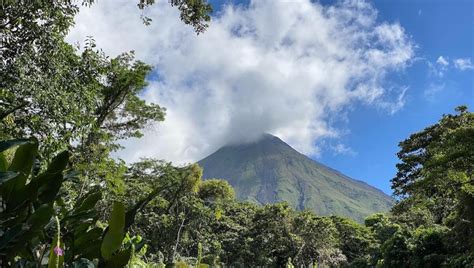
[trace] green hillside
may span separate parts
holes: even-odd
[[[198,162],[204,169],[203,178],[223,178],[229,181],[236,191],[237,197],[242,200],[248,200],[262,204],[273,203],[285,200],[298,210],[309,209],[321,215],[335,215],[346,216],[361,222],[366,216],[375,212],[387,211],[393,205],[393,200],[381,191],[365,183],[348,177],[301,154],[277,137],[267,134],[257,142],[241,145],[226,146]]]

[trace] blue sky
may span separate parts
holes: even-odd
[[[450,59],[459,58],[470,58],[474,61],[474,1],[391,1],[383,0],[374,2],[381,18],[390,21],[398,21],[412,37],[417,46],[416,55],[421,58],[405,71],[398,79],[403,80],[409,87],[407,94],[407,100],[403,108],[393,115],[389,115],[375,111],[373,108],[361,106],[354,107],[353,111],[349,116],[349,122],[347,126],[351,133],[344,137],[347,145],[358,153],[354,156],[335,155],[328,153],[323,154],[318,160],[343,172],[352,177],[362,179],[386,192],[391,193],[389,179],[395,175],[396,171],[395,166],[397,162],[398,142],[406,138],[412,133],[421,130],[427,126],[436,122],[443,114],[452,113],[455,106],[463,104],[468,105],[472,110],[474,106],[474,70],[462,71],[451,67],[442,79],[431,74],[426,61],[435,63],[439,56]],[[434,85],[445,85],[442,89],[431,96],[427,97],[425,91]]]
[[[398,143],[410,135],[436,122],[443,114],[452,113],[455,106],[464,104],[474,108],[474,69],[462,71],[453,67],[453,62],[441,78],[434,74],[428,64],[435,64],[440,56],[446,59],[469,58],[474,62],[474,2],[466,0],[448,1],[401,0],[403,1],[381,0],[371,2],[379,12],[378,19],[382,21],[397,22],[403,27],[416,45],[416,60],[406,70],[391,77],[389,82],[402,83],[409,87],[406,94],[406,101],[402,109],[391,115],[367,105],[356,105],[350,108],[347,120],[336,124],[340,127],[346,129],[348,133],[341,138],[343,143],[354,152],[343,154],[339,154],[325,150],[314,159],[334,168],[354,178],[363,180],[389,194],[392,193],[389,180],[396,174]],[[243,5],[247,5],[248,1],[215,0],[211,2],[218,13],[223,5],[231,3]],[[431,94],[426,93],[433,87],[438,89]],[[334,3],[334,1],[320,1],[325,5]]]
[[[148,127],[143,138],[124,142],[125,149],[117,155],[130,163],[142,157],[155,157],[179,163],[190,163],[201,159],[225,144],[231,143],[250,142],[265,132],[275,134],[303,153],[354,178],[363,180],[390,194],[390,179],[394,176],[398,143],[410,134],[436,122],[442,114],[452,112],[457,105],[466,104],[474,108],[474,1],[348,1],[344,2],[299,0],[256,0],[250,1],[211,0],[216,12],[208,30],[197,37],[190,27],[180,22],[178,11],[162,0],[147,11],[154,23],[145,28],[139,19],[140,11],[127,0],[104,1],[90,8],[82,9],[68,38],[70,42],[82,42],[88,36],[94,36],[98,46],[111,56],[135,49],[137,58],[153,66],[155,72],[149,77],[150,84],[142,95],[147,101],[157,103],[167,108],[166,121]]]

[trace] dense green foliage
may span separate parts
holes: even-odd
[[[38,163],[38,143],[35,139],[9,140],[0,142],[0,195],[1,199],[0,222],[0,256],[3,265],[10,263],[30,267],[41,266],[47,259],[48,267],[59,267],[66,263],[73,265],[79,262],[90,262],[95,259],[99,266],[111,267],[124,266],[129,262],[133,249],[122,242],[125,234],[130,226],[134,222],[136,214],[153,195],[147,196],[131,205],[129,211],[125,210],[124,204],[115,201],[107,228],[102,227],[98,220],[99,214],[95,208],[102,195],[100,189],[92,191],[77,199],[73,207],[68,207],[63,200],[69,197],[61,194],[61,189],[64,182],[74,177],[74,173],[66,169],[69,163],[69,153],[65,151],[55,156],[47,168],[42,168]]]
[[[77,10],[75,4],[68,1],[13,1],[2,4],[0,29],[2,37],[0,88],[0,267],[220,267],[474,267],[474,185],[473,181],[474,149],[474,114],[461,106],[454,115],[444,115],[439,122],[411,136],[400,144],[398,172],[392,183],[398,201],[389,213],[369,215],[364,224],[339,216],[322,216],[308,210],[300,211],[312,197],[307,192],[302,200],[280,189],[280,198],[273,200],[267,195],[252,197],[265,203],[286,199],[290,202],[261,205],[235,200],[241,193],[240,185],[236,183],[236,192],[227,181],[218,179],[202,180],[202,170],[197,164],[180,166],[156,159],[145,159],[129,165],[111,157],[110,153],[119,148],[121,139],[140,136],[144,125],[164,119],[164,109],[155,104],[147,103],[137,96],[145,86],[150,67],[133,59],[133,54],[129,52],[111,60],[94,46],[93,40],[89,40],[82,53],[63,40]],[[366,185],[352,181],[341,186],[349,191],[329,192],[328,185],[342,183],[329,179],[336,173],[325,167],[313,168],[314,163],[299,154],[292,166],[302,165],[312,171],[315,177],[323,176],[325,184],[312,185],[303,179],[298,186],[286,181],[285,186],[320,189],[319,198],[325,199],[332,195],[342,203],[374,191]],[[182,20],[201,32],[210,10],[205,1],[184,0],[169,2],[182,12]],[[303,178],[302,174],[278,169],[280,160],[270,151],[267,157],[248,150],[249,157],[255,155],[263,157],[251,160],[257,165],[264,165],[291,178]],[[281,145],[271,148],[294,154],[286,147]],[[139,1],[139,7],[143,8],[155,1]],[[219,168],[233,170],[234,166],[222,164]],[[250,195],[253,188],[244,185]],[[362,206],[354,200],[354,209]],[[371,202],[380,207],[388,204]]]
[[[361,222],[369,215],[378,212],[387,212],[393,204],[393,200],[382,192],[360,181],[354,180],[301,154],[275,136],[266,134],[257,142],[248,144],[227,146],[221,148],[209,156],[198,162],[204,169],[204,178],[226,178],[235,189],[238,199],[264,204],[286,201],[294,208],[300,210],[309,209],[320,215],[337,215],[349,217]]]
[[[398,170],[397,176],[392,179],[392,186],[395,193],[401,197],[401,201],[394,207],[392,211],[395,217],[401,222],[409,227],[410,233],[404,232],[400,239],[411,241],[414,249],[408,257],[417,265],[434,266],[444,262],[460,266],[473,262],[474,258],[474,164],[474,114],[468,111],[466,106],[456,107],[457,115],[444,115],[439,122],[411,136],[400,144],[401,149],[398,155],[401,161],[397,166]]]
[[[366,218],[364,226],[346,218],[318,216],[309,211],[297,212],[284,203],[261,206],[234,200],[231,186],[224,181],[218,180],[201,181],[202,170],[196,165],[175,167],[168,163],[151,159],[147,159],[130,166],[125,176],[127,195],[126,204],[115,202],[109,216],[108,224],[101,222],[97,205],[102,196],[99,187],[78,199],[72,208],[66,205],[60,191],[64,181],[74,177],[74,173],[66,169],[68,164],[68,153],[64,152],[55,157],[47,168],[42,168],[36,158],[38,145],[35,139],[2,141],[0,145],[2,162],[0,192],[2,198],[0,252],[6,258],[2,261],[15,261],[25,265],[41,264],[46,259],[50,266],[65,264],[76,265],[82,264],[117,267],[127,265],[162,265],[172,263],[190,266],[206,263],[215,265],[226,264],[245,266],[277,266],[294,265],[298,267],[308,267],[313,264],[323,266],[374,267],[466,267],[473,263],[469,245],[460,245],[458,239],[470,239],[470,237],[460,238],[459,228],[450,222],[437,224],[429,220],[414,226],[415,221],[406,221],[412,211],[396,212],[390,215],[376,214]],[[397,206],[409,200],[404,198]],[[424,208],[426,213],[432,213],[429,209]],[[127,231],[134,235],[130,238]],[[465,221],[456,221],[462,225]],[[58,254],[57,247],[62,253]]]

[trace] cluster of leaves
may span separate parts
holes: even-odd
[[[129,243],[130,239],[123,241],[126,233],[135,220],[135,216],[151,200],[157,195],[170,190],[160,186],[128,206],[120,202],[114,202],[107,226],[98,221],[100,215],[96,209],[96,204],[102,197],[100,189],[93,190],[77,200],[72,208],[66,206],[64,200],[65,196],[61,196],[60,190],[64,182],[75,175],[66,169],[69,162],[69,153],[66,151],[58,154],[46,168],[42,169],[37,158],[38,143],[34,138],[25,140],[9,140],[0,142],[0,198],[1,202],[0,241],[0,256],[4,265],[16,263],[23,266],[40,265],[47,259],[50,267],[62,267],[64,262],[72,265],[90,263],[92,259],[101,267],[122,267],[128,264],[135,250],[141,250],[134,245],[140,243]],[[50,252],[49,257],[44,254]]]
[[[438,266],[442,264],[451,267],[465,267],[474,265],[474,149],[474,113],[468,111],[467,106],[460,106],[456,108],[457,114],[444,115],[437,123],[411,136],[400,143],[401,151],[397,154],[401,161],[397,166],[398,172],[396,177],[392,179],[392,187],[396,195],[400,196],[400,201],[396,204],[392,211],[393,216],[403,228],[398,232],[391,242],[391,248],[405,248],[405,253],[399,252],[398,256],[393,256],[393,260],[399,259],[412,265]]]

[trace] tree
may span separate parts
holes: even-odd
[[[445,262],[448,252],[449,245],[446,244],[447,240],[446,237],[449,233],[449,228],[444,226],[434,225],[434,226],[425,228],[423,227],[416,229],[414,233],[414,237],[413,258],[412,262],[414,266],[419,267],[440,267]]]
[[[235,192],[231,185],[227,181],[218,179],[207,179],[200,184],[198,194],[200,198],[206,201],[213,202],[221,200],[230,200],[235,198]]]
[[[413,247],[411,243],[412,239],[412,233],[408,229],[404,228],[399,230],[385,242],[382,246],[381,250],[383,257],[383,262],[382,260],[383,267],[395,268],[398,267],[411,267],[412,263],[413,257],[412,249]]]
[[[467,107],[459,106],[455,115],[445,115],[435,124],[420,132],[414,134],[400,144],[401,149],[398,155],[401,161],[397,166],[398,172],[396,177],[392,179],[392,187],[394,191],[402,200],[394,207],[393,211],[398,218],[414,210],[425,210],[429,212],[435,224],[445,225],[452,228],[452,234],[456,238],[453,245],[456,252],[465,252],[469,250],[474,251],[474,217],[472,211],[474,211],[474,114],[468,111]]]
[[[82,172],[84,184],[90,184],[90,177],[102,182],[121,176],[114,171],[121,170],[108,155],[120,147],[117,142],[122,139],[142,136],[141,129],[148,123],[164,120],[164,110],[158,105],[146,102],[137,96],[146,86],[145,78],[151,69],[142,62],[133,61],[133,54],[127,53],[110,60],[101,52],[93,49],[93,43],[89,44],[81,56],[77,56],[73,47],[60,40],[56,40],[57,48],[43,52],[43,57],[23,56],[14,63],[19,64],[18,71],[10,75],[21,77],[17,82],[5,85],[1,103],[8,107],[17,106],[17,110],[11,111],[1,123],[3,127],[0,135],[4,137],[34,136],[42,142],[40,153],[44,161],[49,161],[46,157],[59,150],[69,149],[74,152],[73,160],[78,170]]]
[[[372,232],[367,227],[360,225],[352,220],[335,216],[330,217],[334,223],[336,228],[338,231],[338,246],[342,251],[342,252],[347,258],[347,262],[354,267],[364,267],[374,265],[374,254],[379,245],[377,243]]]
[[[158,190],[149,207],[139,214],[134,233],[144,236],[144,240],[149,244],[152,252],[162,252],[165,256],[165,260],[169,263],[176,261],[182,248],[183,236],[186,232],[188,226],[203,220],[202,210],[206,210],[196,197],[201,181],[202,171],[197,164],[181,167],[176,167],[169,163],[152,159],[144,159],[141,161],[133,164],[126,173],[125,180],[127,187],[127,195],[128,202],[134,202]]]
[[[219,212],[219,217],[213,217],[209,225],[211,228],[205,235],[209,237],[208,241],[212,240],[217,241],[220,245],[222,250],[219,256],[221,262],[237,267],[244,267],[253,265],[255,260],[250,257],[258,253],[258,249],[250,247],[253,240],[249,232],[253,227],[253,221],[255,214],[259,208],[256,204],[231,200],[226,200],[219,203],[212,204],[212,213]],[[211,243],[216,245],[216,242]]]
[[[379,243],[382,244],[386,241],[391,237],[401,228],[399,224],[395,223],[390,217],[381,213],[377,213],[370,216],[365,219],[365,226],[371,229]]]
[[[43,110],[52,109],[51,105],[44,107],[39,104],[28,110],[32,100],[47,101],[46,96],[53,100],[57,97],[64,97],[64,92],[58,96],[47,91],[42,95],[35,93],[40,86],[43,90],[51,88],[52,92],[58,92],[68,85],[72,85],[69,89],[77,86],[78,79],[73,79],[77,72],[77,64],[73,61],[75,51],[66,45],[64,38],[68,30],[73,24],[74,15],[79,11],[78,5],[70,1],[8,1],[3,3],[0,12],[0,32],[2,39],[0,50],[0,79],[0,121],[20,110],[27,110],[31,113],[39,114],[35,110],[39,108]],[[174,0],[169,3],[181,10],[181,18],[184,23],[192,25],[199,34],[207,28],[207,23],[210,19],[211,6],[204,0]],[[154,0],[140,0],[138,6],[142,9],[154,3]],[[86,100],[71,98],[69,104],[74,106],[77,102]],[[84,0],[82,4],[91,5],[93,0]],[[56,64],[51,68],[47,68],[52,59]],[[24,86],[23,90],[17,89],[18,86]],[[72,113],[62,114],[65,118]],[[19,91],[25,94],[16,95]],[[67,119],[57,123],[65,123]],[[58,106],[60,101],[55,102]],[[54,71],[59,70],[59,74]]]
[[[119,193],[122,187],[119,179],[125,170],[122,163],[116,162],[108,155],[120,147],[118,140],[140,137],[145,126],[164,119],[164,109],[156,104],[146,102],[138,97],[146,86],[145,79],[152,67],[133,59],[133,52],[124,54],[112,59],[96,49],[92,39],[87,40],[84,52],[78,57],[78,50],[64,41],[65,35],[74,22],[74,16],[79,12],[78,3],[70,1],[55,1],[8,1],[2,4],[0,12],[0,32],[2,39],[0,50],[0,138],[28,137],[33,135],[41,142],[40,156],[51,156],[55,152],[66,149],[73,149],[74,155],[72,159],[83,176],[83,185],[76,191],[82,194],[85,186],[90,185],[93,178],[97,183],[105,181]],[[198,35],[207,28],[212,8],[205,0],[174,0],[169,3],[180,10],[182,22],[193,26]],[[153,0],[140,0],[137,5],[141,10],[153,4]],[[95,0],[83,0],[82,5],[91,5]],[[143,17],[145,22],[149,23],[151,19]],[[46,162],[51,159],[41,159]]]
[[[71,1],[62,1],[58,0],[48,1],[25,1],[3,1],[0,13],[0,31],[2,34],[1,55],[2,63],[7,64],[12,64],[23,51],[31,49],[32,46],[41,46],[47,44],[49,40],[56,38],[55,34],[63,35],[73,24],[73,17],[79,10],[78,4]],[[173,0],[168,2],[180,11],[180,18],[184,23],[192,26],[197,34],[201,33],[205,31],[211,18],[212,6],[205,0]],[[156,0],[138,0],[137,7],[143,9],[154,4]],[[94,4],[95,0],[83,0],[81,4],[86,6]],[[149,25],[151,18],[142,16],[144,23]]]
[[[56,152],[67,149],[74,153],[71,159],[77,171],[81,173],[81,184],[68,182],[72,199],[79,197],[88,190],[90,185],[105,184],[108,194],[103,195],[107,198],[123,194],[124,188],[122,178],[126,169],[123,162],[114,160],[109,154],[120,148],[119,140],[141,137],[143,128],[149,124],[164,120],[165,110],[159,105],[143,101],[139,96],[147,84],[145,80],[152,67],[134,59],[133,52],[123,54],[112,59],[96,48],[93,39],[87,40],[84,50],[79,56],[77,49],[64,41],[67,32],[74,22],[74,16],[80,11],[76,2],[56,1],[8,1],[2,5],[0,12],[0,32],[2,39],[0,59],[2,63],[0,67],[0,138],[35,137],[40,141],[39,158],[44,164],[51,160],[46,158]],[[211,6],[204,0],[174,0],[169,3],[180,10],[182,21],[194,27],[197,34],[204,31],[210,18]],[[144,9],[155,1],[138,1],[138,7]],[[88,5],[93,4],[94,0],[86,0],[81,3]],[[150,18],[143,18],[149,24]]]
[[[170,3],[172,6],[176,6],[180,10],[181,14],[180,16],[182,21],[186,24],[192,25],[194,28],[197,34],[204,32],[208,26],[207,22],[211,19],[209,15],[212,11],[212,5],[208,4],[206,0],[171,0]],[[141,3],[146,3],[150,4],[154,2],[154,0],[140,0]]]
[[[287,203],[276,203],[278,204],[267,205],[261,208],[255,213],[252,225],[249,231],[249,236],[252,240],[249,245],[253,253],[248,258],[253,261],[254,265],[263,266],[273,266],[282,267],[287,263],[288,259],[295,255],[297,251],[301,246],[302,241],[292,233],[292,210]],[[248,263],[253,263],[248,261]]]
[[[324,266],[337,266],[346,262],[346,258],[337,247],[337,243],[338,231],[330,218],[317,216],[313,213],[308,211],[304,211],[294,216],[293,225],[294,233],[302,239],[302,243],[293,259],[297,267],[309,267],[312,263],[317,263]]]
[[[254,214],[254,206],[249,204],[240,204],[233,201],[234,191],[227,182],[217,179],[201,181],[201,169],[195,165],[180,167],[176,167],[169,163],[152,159],[145,159],[132,165],[126,174],[127,196],[129,202],[152,191],[156,187],[164,189],[138,216],[137,223],[134,228],[134,234],[141,234],[150,247],[148,258],[158,262],[160,253],[164,254],[165,263],[172,263],[185,256],[198,256],[198,245],[201,244],[201,262],[212,264],[224,260],[230,263],[235,261],[243,251],[243,237],[250,224],[251,218]]]

